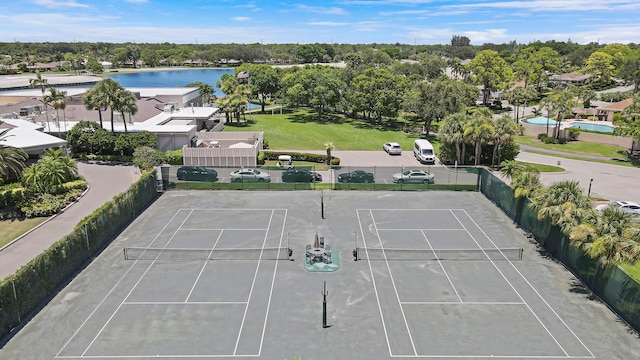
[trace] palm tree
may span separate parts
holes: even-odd
[[[634,263],[640,260],[640,247],[639,236],[640,232],[633,222],[633,215],[629,213],[623,212],[614,207],[607,207],[602,211],[598,211],[592,219],[592,222],[583,222],[572,230],[569,237],[572,245],[578,248],[585,250],[590,257],[597,259],[601,266],[607,267],[622,263]]]
[[[109,106],[110,113],[111,129],[112,133],[115,132],[114,127],[114,112],[119,105],[118,95],[125,90],[118,82],[110,78],[106,78],[94,86],[90,91],[94,91],[89,96],[89,98],[85,104],[93,105],[100,108]]]
[[[47,132],[50,132],[48,113],[48,104],[45,100],[45,90],[48,85],[48,80],[42,77],[39,71],[36,71],[35,78],[29,80],[29,87],[34,88],[39,87],[42,93],[41,100],[43,104],[46,117],[47,125]]]
[[[330,165],[331,163],[332,156],[332,152],[335,148],[334,144],[331,142],[326,142],[324,145],[326,150],[327,156],[327,164]]]
[[[540,173],[536,170],[526,170],[519,173],[512,179],[511,186],[514,191],[514,196],[517,198],[529,198],[534,196],[542,187],[540,180]]]
[[[56,167],[62,169],[65,175],[64,182],[72,181],[78,178],[78,171],[77,164],[71,157],[67,156],[63,150],[58,148],[58,149],[49,148],[44,151],[41,156],[40,160],[45,159],[48,161],[51,161],[55,163]]]
[[[115,95],[115,99],[114,108],[121,113],[123,120],[124,128],[126,133],[128,133],[127,122],[126,115],[128,114],[130,119],[138,110],[137,103],[138,100],[135,95],[131,92],[123,88],[124,89],[119,89]]]
[[[547,188],[537,193],[530,205],[533,209],[537,211],[539,220],[547,219],[556,225],[563,221],[563,217],[567,208],[566,203],[572,203],[576,208],[583,209],[590,209],[592,205],[591,199],[584,194],[579,182],[574,180],[567,180],[554,183]]]
[[[97,110],[99,113],[99,117],[100,127],[103,128],[102,111],[107,108],[106,96],[104,96],[100,93],[100,89],[98,86],[94,86],[87,91],[83,97],[82,101],[85,106],[87,110]]]
[[[469,141],[475,144],[475,148],[474,161],[476,166],[480,164],[481,149],[483,144],[487,143],[491,139],[492,135],[495,131],[493,126],[491,124],[491,116],[487,117],[487,114],[483,111],[478,111],[473,115],[471,119],[466,125],[464,129],[464,135]]]
[[[44,96],[45,101],[53,106],[56,111],[56,116],[58,131],[60,134],[60,124],[59,109],[65,109],[66,107],[67,95],[67,91],[60,91],[53,87],[49,87],[49,94]]]
[[[517,133],[517,129],[515,124],[509,116],[506,115],[502,117],[493,121],[493,126],[494,130],[492,136],[491,134],[491,139],[493,143],[492,159],[491,163],[492,167],[496,162],[496,155],[498,155],[498,160],[497,164],[500,165],[500,156],[499,151],[501,150],[501,146],[511,141],[516,134]]]
[[[508,160],[500,163],[500,170],[503,176],[508,179],[511,180],[518,174],[526,170],[525,165],[515,160]]]
[[[77,179],[78,175],[77,165],[71,158],[65,155],[61,149],[48,149],[43,152],[39,161],[23,170],[23,185],[34,188],[40,193],[46,193],[51,191],[58,185]]]
[[[465,125],[469,120],[469,116],[462,113],[455,113],[447,116],[442,122],[439,129],[438,136],[444,143],[453,144],[456,152],[456,160],[458,164],[463,164],[466,148],[464,129],[465,129]]]
[[[9,146],[2,143],[7,137],[12,135],[7,135],[10,129],[5,129],[0,132],[0,178],[5,179],[13,175],[19,178],[21,175],[25,167],[25,163],[29,156],[21,149]]]

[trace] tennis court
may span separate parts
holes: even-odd
[[[306,359],[376,359],[409,358],[457,359],[497,358],[516,359],[629,359],[640,353],[640,341],[602,304],[579,292],[574,278],[558,264],[539,255],[534,245],[479,193],[436,192],[422,193],[390,192],[248,192],[227,191],[203,192],[176,191],[165,193],[0,351],[0,357],[43,359],[192,358],[293,359],[294,355]],[[341,267],[335,272],[309,272],[304,269],[304,250],[317,233],[341,255]],[[322,328],[323,287],[326,281],[328,327]]]

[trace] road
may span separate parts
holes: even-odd
[[[140,174],[136,167],[128,165],[102,165],[79,162],[78,167],[79,172],[88,181],[89,188],[85,195],[62,213],[50,218],[39,226],[4,248],[0,252],[0,280],[10,275],[71,231],[78,222],[118,194],[128,189],[132,183],[138,179]]]

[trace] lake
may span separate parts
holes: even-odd
[[[182,70],[146,71],[133,73],[111,74],[105,75],[125,87],[183,87],[187,84],[200,81],[208,84],[215,88],[217,95],[221,95],[220,89],[214,86],[223,74],[234,74],[234,69],[184,69]]]

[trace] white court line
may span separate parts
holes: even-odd
[[[414,353],[417,355],[417,351],[413,339],[404,310],[400,303],[400,299],[395,282],[393,275],[390,268],[390,265],[386,257],[386,256],[380,235],[377,229],[375,218],[372,212],[370,210],[370,215],[373,222],[373,226],[374,228],[380,244],[390,278],[396,295],[396,299],[398,302],[405,325]]]
[[[258,208],[182,208],[178,210],[199,211],[221,211],[226,212],[233,211],[237,211],[245,213],[249,211],[284,211],[288,210],[285,208],[262,208],[264,209]],[[458,209],[461,210],[463,209]]]
[[[180,301],[159,301],[155,302],[151,301],[150,302],[146,301],[142,301],[138,302],[124,302],[123,305],[214,305],[237,304],[247,304],[243,301],[211,301],[207,302],[199,301],[184,302]]]
[[[244,312],[241,324],[234,349],[233,354],[235,357],[237,350],[242,333],[244,326],[250,303],[253,292],[261,263],[261,261],[258,261],[256,267],[250,290]],[[268,238],[269,231],[267,230],[265,233],[262,245],[263,250]],[[271,227],[271,223],[273,219],[274,214],[274,210],[271,210],[271,214],[270,216],[268,229]],[[262,251],[260,257],[262,259]]]
[[[157,354],[159,355],[94,355],[72,356],[56,356],[56,358],[61,359],[135,359],[143,359],[166,358],[174,359],[179,358],[179,359],[196,358],[203,359],[210,358],[232,358],[236,357],[240,358],[255,357],[259,357],[259,355],[244,355],[240,356],[226,355],[215,354],[209,355],[163,355]]]
[[[460,303],[463,303],[463,301],[451,279],[449,276],[440,259],[437,255],[435,251],[423,230],[421,230],[421,232],[423,236],[426,241],[429,248],[433,253],[437,261],[443,272],[450,284],[456,295],[459,300]]]
[[[562,323],[580,343],[584,348],[588,351],[592,358],[596,358],[593,354],[589,349],[575,333],[568,325],[551,306],[533,286],[513,263],[510,260],[509,263],[513,268],[545,304]],[[497,246],[494,242],[475,221],[466,211],[464,211],[467,216],[483,234],[497,249]]]
[[[203,265],[199,273],[190,290],[185,300],[185,302],[189,302],[189,299],[197,285],[202,274],[209,260],[205,260]],[[208,258],[210,258],[224,231],[225,230],[221,230],[218,235],[214,244],[209,254]]]
[[[121,303],[111,315],[106,322],[95,336],[90,343],[85,349],[82,354],[83,357],[89,349],[97,339],[119,310],[123,304],[133,292],[141,281],[151,268],[156,261],[157,260],[153,260],[137,282],[135,283],[133,287],[125,297]],[[186,222],[189,216],[193,213],[193,209],[185,218],[166,244],[164,247],[165,249],[175,236],[179,230],[182,225]]]
[[[265,337],[266,331],[267,322],[272,298],[278,266],[278,260],[276,262],[272,279],[268,302],[265,317],[260,344],[259,347],[258,356],[260,356]],[[284,220],[282,224],[282,229],[279,244],[279,248],[282,248],[282,244],[284,237],[284,230],[286,226],[286,221],[288,213],[286,209],[284,215]]]
[[[570,356],[564,348],[538,316],[526,302],[519,292],[517,291],[513,285],[507,278],[494,261],[489,256],[485,254],[491,263],[515,293],[526,306],[531,313],[545,330],[553,340],[566,356]],[[485,251],[472,234],[467,230],[468,234],[471,238],[482,251],[484,253]],[[461,225],[466,228],[452,210],[451,213]],[[496,248],[496,244],[489,239]],[[466,215],[473,221],[469,215],[465,212]],[[512,262],[507,259],[510,264]]]
[[[443,301],[445,302],[431,301],[410,301],[408,302],[402,302],[402,304],[413,305],[490,305],[488,306],[497,305],[527,305],[521,302],[449,302]]]
[[[453,210],[465,210],[463,209],[459,209],[441,208],[443,209],[437,208],[432,208],[412,209],[387,209],[381,208],[383,209],[356,209],[356,211],[382,211],[386,212],[391,211],[441,211],[449,212]]]
[[[372,268],[371,261],[368,261],[368,265],[370,270],[371,279],[373,287],[379,310],[380,317],[383,330],[386,340],[388,348],[389,354],[392,357],[392,352],[388,334],[385,323],[383,313],[381,306],[381,303],[377,289],[376,283]],[[358,219],[358,225],[359,225],[362,237],[363,245],[366,252],[367,247],[364,233],[364,229],[362,227],[362,222],[359,214],[359,210],[356,210],[356,215]]]
[[[265,231],[269,229],[267,228],[182,228],[184,229],[180,229],[180,231],[212,231],[216,230],[221,231],[221,230],[232,231],[245,231],[249,230],[254,231]]]
[[[428,228],[419,227],[417,228],[378,228],[378,230],[387,231],[395,231],[393,230],[400,231],[408,231],[415,230],[434,231],[465,231],[465,228],[461,228],[446,229],[440,228],[434,229]]]
[[[138,260],[135,260],[117,282],[103,298],[89,315],[66,342],[56,355],[56,358],[62,352],[71,341],[79,332],[89,320],[96,312],[119,285],[127,276],[129,272],[133,269]],[[163,232],[175,218],[181,210],[177,210],[174,214],[160,231],[154,238],[148,246],[149,247],[153,245],[153,244]]]
[[[414,356],[398,355],[393,355],[390,357],[407,358],[432,358],[463,359],[530,359],[589,359],[594,358],[589,356],[563,356],[541,355],[497,355],[418,355]]]

